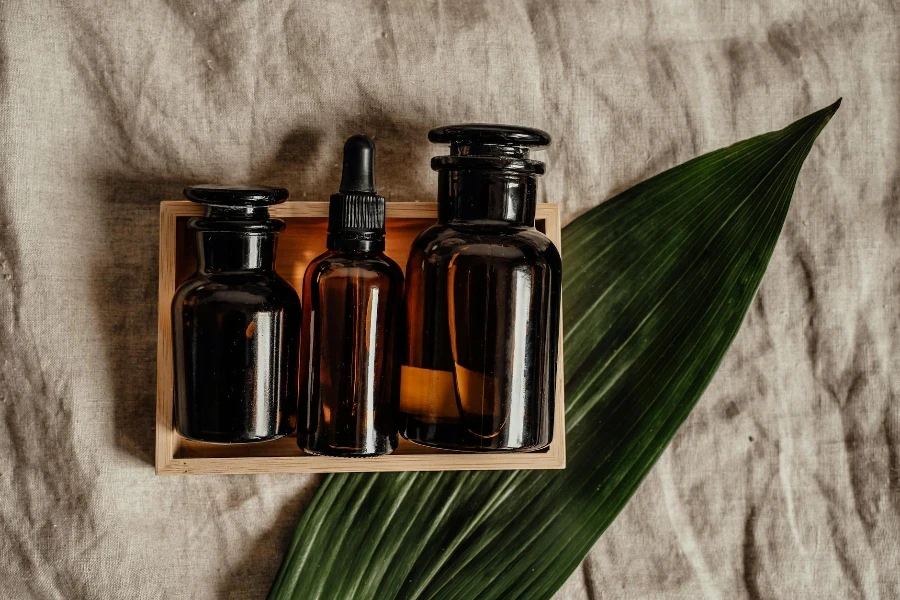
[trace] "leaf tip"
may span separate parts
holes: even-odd
[[[839,108],[841,105],[842,101],[842,97],[839,97],[833,104],[828,107],[828,109],[829,117],[833,115]]]
[[[821,131],[830,121],[839,108],[842,102],[842,97],[839,97],[834,103],[819,112],[822,114],[821,122],[818,128],[817,133]]]
[[[811,124],[814,123],[813,127],[814,131],[814,136],[817,136],[829,122],[840,106],[843,98],[839,97],[834,103],[811,114],[804,120],[808,119]]]

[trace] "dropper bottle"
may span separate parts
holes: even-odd
[[[345,142],[341,190],[330,198],[327,251],[313,260],[306,270],[303,287],[303,318],[300,365],[300,426],[307,435],[298,435],[298,444],[308,453],[335,456],[368,457],[391,453],[397,446],[397,421],[400,360],[394,359],[399,329],[402,325],[403,276],[401,268],[385,254],[385,199],[376,193],[374,179],[375,146],[367,136],[355,135]]]

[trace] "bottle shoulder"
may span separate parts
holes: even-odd
[[[352,253],[329,251],[313,259],[307,268],[305,280],[319,280],[326,278],[386,277],[392,281],[403,281],[403,271],[395,261],[383,253],[379,252]]]
[[[210,304],[218,303],[256,305],[279,305],[290,306],[299,303],[299,296],[293,286],[278,274],[273,272],[262,274],[247,273],[207,274],[196,274],[177,288],[173,300],[174,304],[196,305],[201,303]]]
[[[523,258],[547,262],[552,266],[561,265],[561,258],[558,250],[550,238],[533,227],[462,227],[439,223],[428,228],[417,237],[412,246],[411,255],[423,255],[427,257],[444,256],[448,257],[461,252],[488,252],[494,249],[520,254]]]

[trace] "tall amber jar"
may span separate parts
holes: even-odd
[[[433,158],[431,167],[438,172],[439,222],[419,235],[412,246],[406,270],[407,352],[401,374],[401,434],[409,440],[425,445],[464,451],[532,451],[546,447],[552,440],[561,290],[561,258],[551,240],[535,229],[536,178],[544,172],[544,164],[528,158],[529,148],[549,145],[550,137],[540,130],[498,125],[461,125],[436,128],[429,133],[429,141],[450,144],[450,155]]]

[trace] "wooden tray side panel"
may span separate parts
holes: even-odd
[[[162,202],[160,214],[159,303],[155,470],[160,474],[226,474],[444,470],[556,469],[565,467],[565,443],[562,340],[560,336],[554,439],[549,448],[541,452],[501,454],[458,453],[422,447],[402,439],[397,450],[392,455],[364,460],[310,456],[298,448],[294,436],[266,443],[225,445],[200,443],[183,439],[175,432],[173,424],[173,363],[170,307],[175,288],[196,269],[195,244],[186,227],[188,218],[201,215],[204,208],[187,201]],[[276,270],[299,291],[305,270],[310,261],[325,249],[328,202],[289,202],[271,209],[272,216],[286,220],[287,227],[278,238]],[[387,204],[388,231],[386,253],[404,269],[413,238],[437,220],[437,203],[392,203]],[[538,204],[536,227],[550,237],[559,248],[561,234],[559,212],[557,205]]]

